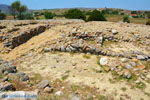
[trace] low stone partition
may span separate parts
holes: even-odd
[[[67,52],[82,53],[88,53],[96,55],[110,56],[113,57],[123,57],[131,59],[133,58],[137,58],[139,60],[143,60],[148,61],[150,60],[150,56],[142,53],[142,52],[137,53],[139,52],[116,52],[102,48],[97,47],[93,45],[88,45],[90,44],[86,45],[80,45],[76,43],[77,44],[63,45],[58,46],[60,45],[54,45],[48,48],[46,48],[45,47],[44,52],[54,51]]]

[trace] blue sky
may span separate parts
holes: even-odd
[[[150,0],[20,0],[22,3],[28,6],[28,8],[33,9],[43,9],[60,8],[71,8],[78,7],[95,8],[105,8],[103,7],[112,8],[120,8],[132,10],[150,10]],[[17,1],[15,0],[0,0],[0,4],[8,4],[10,5],[13,1]]]

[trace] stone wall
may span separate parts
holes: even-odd
[[[45,31],[47,27],[47,25],[43,25],[45,26],[39,26],[35,28],[28,30],[17,35],[10,40],[4,43],[4,46],[7,47],[11,48],[12,49],[26,42],[33,37]]]

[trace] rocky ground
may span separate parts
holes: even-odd
[[[149,100],[150,98],[150,30],[150,26],[143,25],[122,23],[104,22],[85,22],[81,20],[45,20],[41,21],[0,21],[0,91],[34,91],[38,92],[38,99],[41,100]]]

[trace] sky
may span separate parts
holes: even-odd
[[[45,9],[62,8],[73,8],[77,7],[92,8],[105,8],[103,7],[112,8],[121,8],[131,10],[150,10],[150,0],[20,0],[22,3],[23,4],[27,5],[29,9]],[[6,4],[10,5],[13,2],[17,0],[0,0],[0,4]]]

